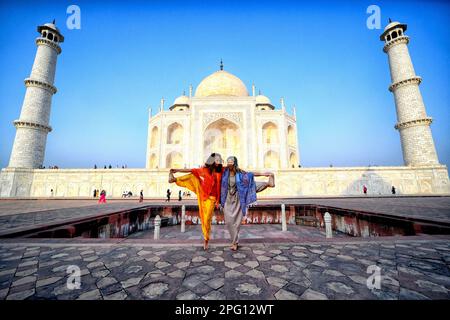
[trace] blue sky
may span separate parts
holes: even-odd
[[[296,104],[301,160],[303,167],[329,166],[403,165],[399,134],[394,128],[396,117],[393,95],[387,90],[390,83],[388,61],[378,37],[383,30],[368,30],[366,8],[373,3],[381,8],[382,28],[389,18],[408,24],[409,48],[416,72],[423,80],[420,87],[428,114],[433,117],[432,131],[440,162],[450,166],[450,111],[449,100],[450,62],[449,58],[450,38],[450,3],[434,1],[328,1],[301,2],[277,1],[181,1],[7,1],[0,1],[1,44],[0,56],[0,167],[7,167],[15,133],[12,121],[19,117],[25,91],[23,79],[29,76],[36,51],[34,40],[37,36],[36,26],[55,19],[65,38],[58,61],[55,84],[59,91],[53,98],[50,125],[54,128],[48,137],[44,166],[57,165],[62,168],[128,164],[128,168],[145,166],[148,108],[157,109],[161,96],[166,98],[166,107],[192,83],[195,87],[205,77],[218,69],[219,61],[223,57],[225,69],[242,79],[250,91],[252,82],[279,107],[279,99],[283,96],[289,111]],[[81,30],[69,30],[66,26],[67,6],[77,4],[81,10]]]

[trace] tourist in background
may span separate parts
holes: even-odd
[[[171,193],[170,189],[167,189],[166,198],[167,196],[166,202],[170,202],[170,199]]]
[[[364,184],[363,188],[363,192],[366,196],[367,194],[367,188]]]
[[[394,196],[396,193],[396,189],[393,185],[391,191]]]
[[[104,190],[103,189],[100,193],[100,197],[98,203],[106,203],[106,191]]]
[[[144,198],[143,191],[142,189],[140,192],[140,195],[139,202],[143,202],[143,196]]]
[[[178,200],[179,201],[183,200],[182,199],[181,189],[180,191],[179,189]]]

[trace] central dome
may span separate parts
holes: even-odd
[[[244,83],[237,77],[232,74],[222,70],[220,70],[210,75],[203,79],[196,89],[195,96],[197,97],[220,96],[220,95],[231,96],[248,96],[248,92],[246,87]]]

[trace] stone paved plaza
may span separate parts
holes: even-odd
[[[0,278],[0,298],[5,299],[253,299],[261,300],[270,299],[449,299],[450,281],[450,244],[449,240],[412,240],[311,243],[288,244],[268,243],[243,245],[238,252],[233,252],[226,246],[213,244],[206,253],[199,245],[151,245],[131,243],[57,243],[1,243],[0,248],[1,265]],[[81,289],[69,290],[66,284],[68,279],[67,268],[70,264],[81,268]],[[371,264],[381,267],[381,288],[369,289],[366,284],[368,276],[367,269]]]
[[[0,299],[14,300],[25,299],[81,299],[85,300],[98,299],[224,299],[249,300],[301,299],[450,299],[450,236],[429,236],[356,238],[335,232],[332,239],[326,239],[324,229],[288,224],[288,232],[282,232],[279,224],[267,225],[242,225],[240,241],[241,245],[239,252],[230,251],[228,241],[228,233],[224,225],[213,225],[209,251],[202,250],[200,226],[186,226],[186,232],[181,234],[179,225],[161,228],[161,239],[153,240],[153,231],[138,232],[125,239],[28,239],[0,239]],[[29,201],[9,200],[8,203],[0,201],[0,230],[20,228],[22,224],[33,225],[108,213],[149,204],[163,204],[154,202],[113,201],[101,206],[89,200],[82,201],[77,208],[75,201],[43,200],[34,209]],[[400,214],[429,215],[431,208],[443,220],[448,212],[448,197],[424,197],[421,202],[419,198],[382,198],[377,202],[373,198],[349,199],[318,199],[332,206],[351,207],[370,212],[375,207],[393,210]],[[79,289],[69,289],[67,283],[71,278],[67,268],[72,265],[77,266],[81,274]],[[374,265],[380,267],[381,288],[368,287],[367,281],[373,272]],[[169,205],[180,205],[175,201]]]

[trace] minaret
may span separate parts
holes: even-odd
[[[388,55],[391,78],[392,82],[389,89],[394,95],[397,114],[397,123],[394,128],[400,131],[401,142],[404,162],[406,166],[418,166],[439,164],[430,126],[432,122],[432,118],[427,116],[425,108],[420,91],[419,86],[422,80],[420,76],[416,76],[407,46],[409,39],[404,33],[408,25],[397,22],[393,22],[389,19],[389,23],[380,37],[380,40],[385,42],[383,50]]]
[[[57,56],[62,52],[59,43],[65,41],[54,21],[37,27],[40,36],[36,40],[37,50],[30,77],[24,80],[26,88],[26,91],[19,119],[13,122],[16,129],[16,134],[8,167],[17,168],[40,168],[43,164],[46,145],[47,135],[52,129],[49,125],[52,97],[56,93],[57,89],[53,84],[55,75]]]
[[[161,98],[160,103],[160,111],[161,113],[164,109],[164,105],[165,99],[163,98]]]

